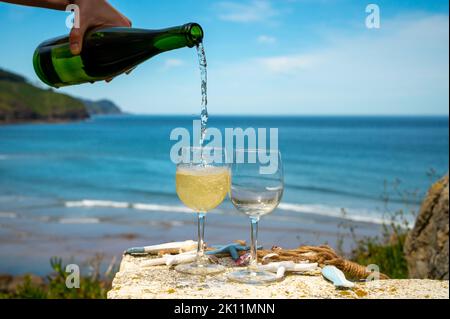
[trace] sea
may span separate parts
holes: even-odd
[[[83,263],[95,256],[114,261],[120,260],[121,252],[130,247],[197,238],[196,215],[180,202],[175,191],[175,165],[170,159],[170,151],[175,142],[170,140],[172,129],[180,127],[192,131],[192,122],[199,116],[157,116],[118,115],[95,117],[87,121],[55,124],[21,124],[0,126],[0,273],[20,274],[27,272],[45,274],[50,271],[49,258],[57,255],[68,261]],[[222,130],[226,128],[277,128],[284,169],[285,190],[281,204],[271,215],[264,216],[260,222],[259,241],[266,249],[275,245],[288,248],[304,244],[337,246],[338,238],[344,239],[343,250],[350,250],[352,246],[352,229],[359,236],[378,236],[383,224],[401,211],[399,223],[407,222],[411,226],[428,187],[449,171],[449,117],[321,116],[211,116],[208,125]],[[206,242],[212,244],[226,244],[238,239],[250,240],[250,223],[247,217],[238,213],[227,198],[222,205],[208,214],[206,226]]]

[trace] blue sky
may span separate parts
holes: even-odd
[[[449,3],[445,0],[348,1],[342,0],[243,0],[239,1],[175,0],[170,1],[126,0],[109,1],[134,22],[135,27],[154,29],[196,21],[205,29],[205,43],[209,69],[209,110],[211,114],[316,114],[320,115],[373,114],[448,114],[449,94]],[[109,84],[102,83],[90,84],[60,89],[61,92],[93,99],[107,98],[116,102],[127,111],[137,113],[160,114],[198,114],[200,107],[200,82],[195,50],[182,49],[155,57],[141,65],[128,76],[120,76]],[[38,81],[33,70],[31,60],[34,49],[42,40],[69,32],[65,27],[66,13],[56,11],[23,7],[0,3],[0,67],[23,74],[34,82]],[[366,29],[366,5],[375,2],[381,9],[381,29]]]

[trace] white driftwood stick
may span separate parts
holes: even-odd
[[[178,264],[183,263],[187,263],[195,260],[196,256],[196,250],[186,252],[176,255],[170,255],[168,254],[163,256],[159,258],[151,259],[147,261],[143,262],[142,266],[144,267],[148,267],[162,265],[167,265],[169,266]]]
[[[166,261],[166,265],[170,266],[173,265],[192,262],[197,258],[197,254],[195,251],[194,253],[174,255],[167,255]]]
[[[151,259],[142,263],[142,267],[149,267],[153,266],[164,265],[166,262],[166,257],[163,257],[159,258]]]
[[[181,252],[191,251],[192,250],[196,248],[197,244],[197,242],[192,240],[186,240],[188,241],[180,242],[171,242],[158,245],[148,246],[144,247],[145,254],[146,253],[157,253],[162,250],[177,249]]]
[[[264,265],[258,266],[259,269],[263,270],[277,273],[280,268],[282,267],[286,270],[284,271],[297,272],[302,272],[316,270],[319,264],[315,263],[298,263],[298,264],[291,261],[284,261],[282,262],[275,262]]]

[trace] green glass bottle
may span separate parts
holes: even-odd
[[[189,23],[184,25],[160,30],[150,30],[118,27],[101,29],[90,32],[85,36],[81,55],[75,56],[71,54],[69,46],[69,36],[64,36],[46,41],[39,45],[34,54],[33,61],[35,72],[42,81],[50,86],[57,88],[72,85],[106,80],[128,71],[144,61],[160,53],[184,47],[194,47],[203,41],[203,29],[197,23]]]

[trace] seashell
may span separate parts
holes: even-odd
[[[241,255],[238,260],[235,261],[235,264],[238,266],[243,266],[248,265],[251,258],[251,257],[250,253],[246,253],[242,255]]]
[[[274,257],[278,257],[279,255],[275,253],[270,253],[268,254],[263,257],[262,258],[262,262],[263,262],[267,259]]]

